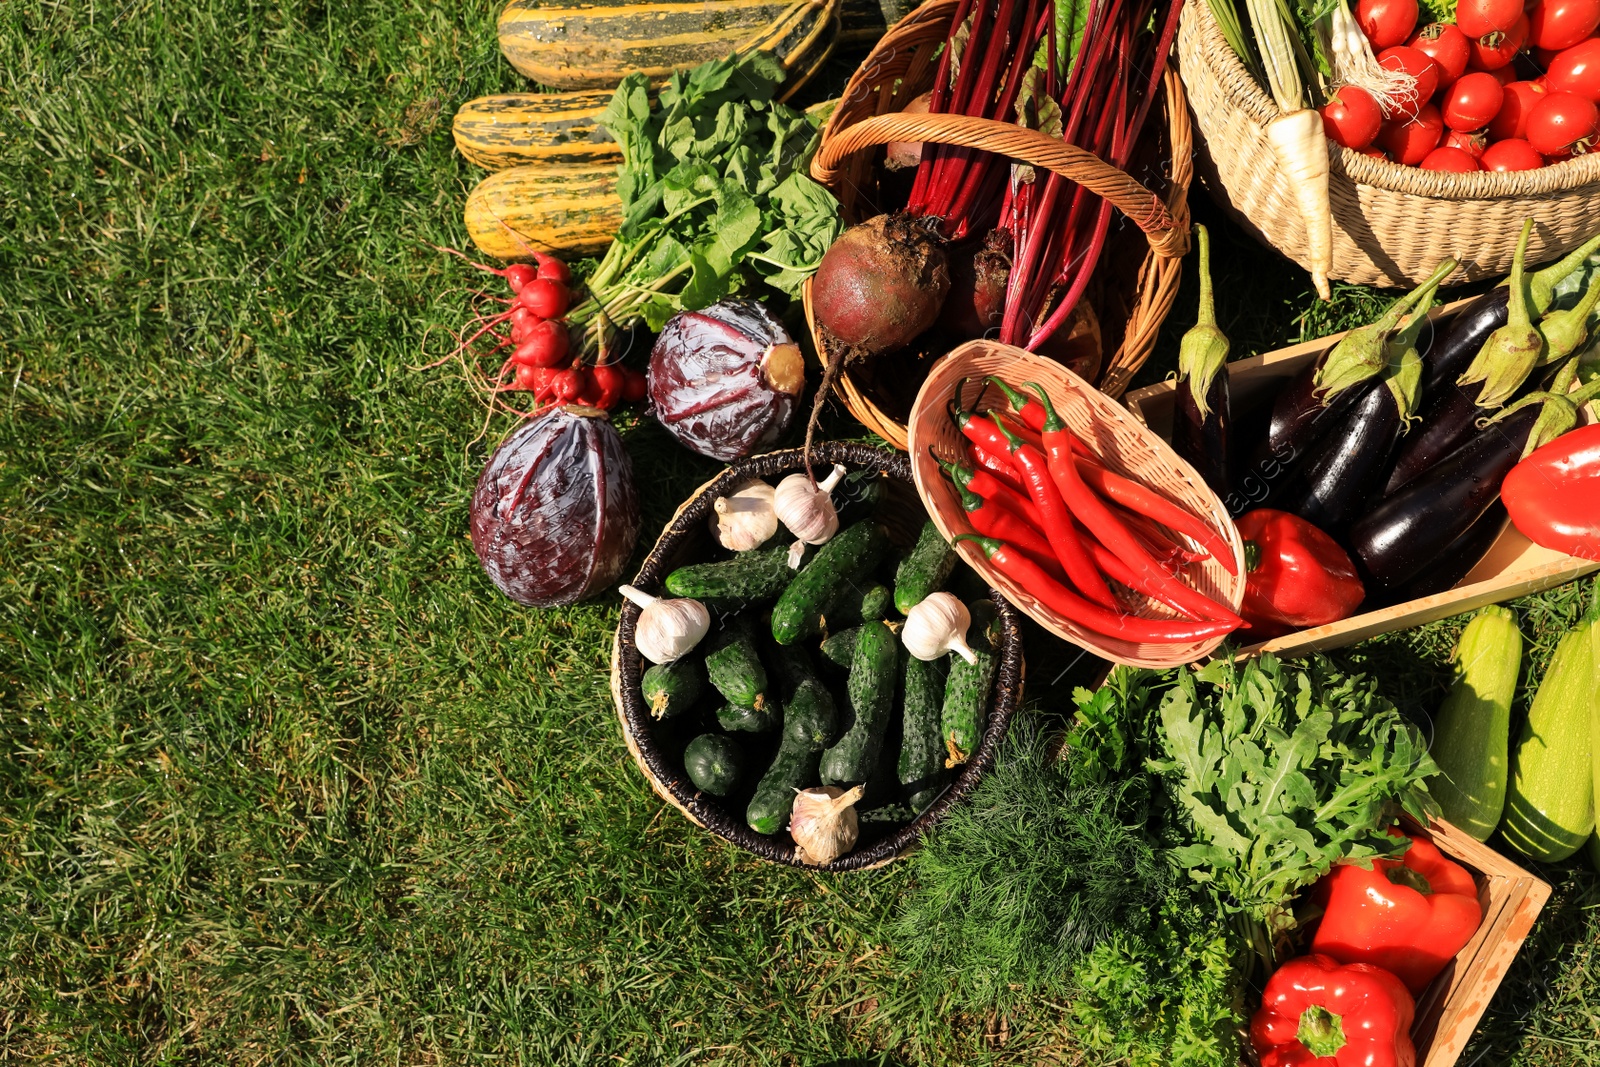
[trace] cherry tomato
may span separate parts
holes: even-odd
[[[1500,110],[1504,94],[1503,88],[1493,75],[1485,72],[1473,72],[1464,75],[1443,93],[1442,115],[1445,125],[1454,131],[1469,131],[1483,128]]]
[[[1600,123],[1600,111],[1594,103],[1574,93],[1566,92],[1550,92],[1533,108],[1528,117],[1526,139],[1537,152],[1555,160],[1567,159],[1573,155],[1586,153],[1594,145],[1597,127]]]
[[[523,263],[514,263],[507,266],[505,270],[505,278],[513,293],[517,293],[529,282],[538,276],[537,268]]]
[[[1449,85],[1461,77],[1466,69],[1470,55],[1470,41],[1455,24],[1435,22],[1423,27],[1406,43],[1433,59],[1440,72],[1440,84]]]
[[[1524,14],[1523,0],[1460,0],[1457,6],[1456,23],[1462,32],[1470,38],[1481,38],[1491,34],[1508,32]]]
[[[1419,164],[1420,169],[1453,172],[1477,172],[1480,168],[1476,159],[1463,150],[1447,146],[1441,146],[1430,152]]]
[[[1560,52],[1547,66],[1545,80],[1551,91],[1573,92],[1595,103],[1600,103],[1600,39],[1590,39]]]
[[[1370,146],[1359,150],[1360,154],[1367,156],[1374,159],[1386,162],[1390,161],[1388,154],[1378,147],[1374,146]]]
[[[570,285],[572,278],[569,268],[563,261],[552,256],[542,253],[534,253],[535,259],[538,265],[538,273],[540,277],[552,280],[566,286]]]
[[[1505,172],[1536,169],[1544,165],[1544,160],[1526,140],[1515,138],[1490,143],[1479,161],[1485,171]]]
[[[1547,92],[1544,87],[1529,81],[1516,81],[1505,86],[1501,109],[1491,121],[1487,130],[1490,141],[1524,138],[1526,130],[1528,117],[1534,106],[1543,99]]]
[[[1471,67],[1478,70],[1493,71],[1509,65],[1526,43],[1529,20],[1524,16],[1507,31],[1493,33],[1471,41]]]
[[[1476,160],[1480,159],[1488,143],[1487,139],[1483,131],[1474,131],[1468,132],[1451,130],[1447,132],[1443,145],[1461,150]]]
[[[1411,75],[1416,79],[1415,94],[1401,98],[1396,114],[1407,117],[1414,117],[1438,89],[1440,69],[1427,54],[1415,48],[1402,45],[1383,50],[1377,57],[1379,64],[1387,69],[1402,71]]]
[[[518,295],[518,300],[535,314],[544,319],[560,318],[567,310],[569,297],[566,288],[559,282],[548,278],[540,277],[527,284]]]
[[[1539,0],[1530,12],[1529,41],[1536,49],[1559,50],[1571,47],[1590,37],[1600,23],[1600,0]]]
[[[1513,62],[1502,67],[1483,72],[1492,75],[1502,87],[1520,79],[1517,69],[1517,64]]]
[[[1395,162],[1413,166],[1421,162],[1441,141],[1445,129],[1438,107],[1425,103],[1415,118],[1402,121],[1398,117],[1387,120],[1377,140]]]
[[[1355,10],[1355,18],[1375,51],[1403,44],[1414,30],[1418,15],[1418,0],[1358,0]]]
[[[1321,109],[1326,134],[1330,140],[1351,149],[1365,148],[1376,138],[1383,121],[1381,110],[1371,94],[1359,87],[1343,86],[1337,90],[1333,96]]]
[[[645,373],[631,368],[624,368],[625,376],[623,388],[623,399],[631,403],[643,400],[647,390],[647,377]]]

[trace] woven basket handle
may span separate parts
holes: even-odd
[[[1105,198],[1142,229],[1157,255],[1180,258],[1187,248],[1188,232],[1178,227],[1162,199],[1136,180],[1085,149],[1028,128],[1000,121],[956,115],[891,113],[866,118],[826,137],[810,164],[812,177],[825,186],[833,186],[841,165],[856,151],[893,142],[928,142],[984,150],[1047,169]]]

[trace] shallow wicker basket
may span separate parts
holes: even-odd
[[[1600,154],[1587,155],[1553,166],[1515,173],[1453,173],[1429,171],[1378,160],[1330,143],[1330,196],[1333,219],[1332,277],[1353,283],[1395,286],[1419,284],[1445,256],[1454,256],[1462,265],[1450,284],[1507,274],[1524,217],[1536,220],[1527,255],[1530,264],[1558,258],[1600,230]],[[1226,43],[1206,2],[1186,3],[1178,34],[1179,63],[1197,130],[1197,165],[1203,185],[1235,220],[1263,242],[1306,267],[1306,228],[1266,138],[1265,125],[1279,110]]]
[[[962,382],[980,383],[991,374],[1015,385],[1040,382],[1072,432],[1092,448],[1109,469],[1153,488],[1201,519],[1225,540],[1233,552],[1234,574],[1212,558],[1190,569],[1186,579],[1200,592],[1238,611],[1244,592],[1243,543],[1222,502],[1195,471],[1167,443],[1125,409],[1061,365],[1021,349],[987,341],[972,341],[956,349],[933,366],[913,407],[910,426],[911,462],[916,484],[930,515],[946,538],[972,531],[955,489],[939,468],[938,459],[961,459],[964,439],[948,415],[946,405]],[[1165,668],[1202,660],[1222,644],[1223,637],[1177,643],[1144,643],[1098,634],[1039,602],[1030,590],[998,572],[972,543],[963,542],[957,548],[963,558],[1020,609],[1051,632],[1107,660],[1140,667]],[[1129,609],[1147,618],[1176,618],[1176,612],[1151,598],[1130,592]],[[965,408],[986,410],[1002,400],[993,390],[987,398],[979,396],[977,384],[968,384],[962,398]]]
[[[663,723],[652,720],[640,689],[643,664],[632,639],[640,609],[625,603],[613,647],[611,686],[627,748],[656,793],[699,826],[769,861],[827,871],[861,870],[881,866],[906,852],[927,829],[963,800],[994,761],[997,749],[1023,696],[1023,661],[1019,614],[1003,596],[991,589],[1001,622],[999,662],[982,740],[955,780],[934,803],[905,825],[864,822],[856,849],[821,868],[801,863],[786,832],[767,837],[746,826],[742,807],[733,811],[695,789],[683,770],[681,752],[693,733],[688,715]],[[715,499],[751,477],[772,480],[805,468],[801,449],[773,452],[736,462],[695,492],[673,517],[644,562],[632,585],[659,596],[665,576],[678,566],[705,560],[715,546],[707,525]],[[927,519],[913,486],[907,457],[861,444],[825,442],[812,447],[813,464],[821,468],[838,462],[853,470],[878,470],[886,478],[884,503],[878,510],[893,542],[909,548]]]
[[[1146,234],[1149,247],[1113,233],[1101,262],[1093,315],[1080,320],[1079,329],[1115,351],[1105,362],[1097,384],[1108,395],[1119,396],[1150,353],[1178,290],[1181,260],[1188,247],[1187,193],[1192,174],[1190,125],[1182,84],[1171,66],[1164,81],[1167,127],[1162,149],[1169,173],[1153,175],[1165,181],[1165,193],[1158,196],[1134,177],[1065,142],[1010,123],[952,115],[902,114],[900,109],[934,84],[938,52],[946,42],[958,0],[930,0],[898,22],[878,43],[849,82],[838,105],[823,128],[821,145],[811,163],[811,175],[837,195],[848,223],[877,213],[871,202],[882,152],[866,151],[896,141],[953,144],[986,150],[1054,171],[1106,197]],[[899,449],[908,445],[905,423],[870,394],[869,388],[846,372],[840,376],[839,392],[854,417]],[[805,306],[814,340],[817,332],[807,284]]]

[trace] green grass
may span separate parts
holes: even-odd
[[[521,86],[493,43],[498,3],[45,2],[17,0],[0,7],[0,614],[0,1062],[133,1063],[835,1063],[1072,1062],[1057,1004],[1002,1019],[963,1016],[917,1000],[878,934],[904,888],[905,871],[832,879],[764,866],[700,833],[651,794],[623,750],[606,688],[613,601],[538,613],[505,602],[480,573],[466,536],[466,501],[483,457],[479,410],[458,380],[415,369],[463,317],[472,273],[425,244],[466,245],[459,210],[478,173],[452,155],[448,117],[465,98]],[[1484,1023],[1489,1062],[1599,1063],[1600,896],[1590,875],[1555,870],[1559,894]],[[1306,281],[1230,229],[1218,237],[1221,315],[1242,354],[1331,328],[1372,305],[1360,290],[1305,319]],[[626,422],[651,532],[714,466],[673,448],[653,425]],[[1440,697],[1453,622],[1364,649],[1422,713]],[[1090,668],[1034,635],[1029,679],[1047,707]],[[1542,651],[1577,610],[1571,591],[1523,601],[1524,626]]]

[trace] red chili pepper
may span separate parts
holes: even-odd
[[[1012,411],[1022,423],[1035,432],[1042,432],[1046,419],[1045,409],[1038,401],[1020,392],[998,377],[990,376],[986,380],[1001,391],[1006,397]]]
[[[986,471],[1010,486],[1020,495],[1027,496],[1017,471],[1009,459],[996,456],[969,440],[966,444],[966,457],[975,468]]]
[[[1000,540],[1023,552],[1059,581],[1066,581],[1065,573],[1045,536],[1013,512],[962,487],[958,482],[956,487],[968,520],[975,532],[984,537]]]
[[[1231,574],[1238,574],[1237,563],[1227,541],[1201,519],[1149,488],[1109,470],[1096,458],[1088,458],[1075,446],[1080,453],[1076,461],[1077,470],[1084,481],[1104,497],[1126,506],[1196,541]]]
[[[1386,969],[1401,980],[1413,996],[1418,996],[1475,934],[1483,917],[1476,885],[1467,869],[1445,857],[1431,841],[1415,837],[1401,859],[1374,859],[1370,871],[1353,864],[1338,864],[1319,884],[1314,894],[1324,902],[1324,912],[1313,940],[1312,950],[1344,963],[1365,963]],[[1393,836],[1405,837],[1395,829]]]
[[[1584,558],[1600,560],[1600,423],[1575,429],[1542,446],[1520,461],[1502,481],[1501,496],[1512,521],[1527,538],[1543,547]]]
[[[935,455],[935,460],[958,487],[972,492],[984,499],[1011,510],[1037,530],[1042,531],[1043,525],[1037,508],[1028,497],[986,470],[974,470],[952,461],[939,460]]]
[[[1075,530],[1057,487],[1052,480],[1046,459],[1038,450],[1012,437],[992,419],[957,410],[954,414],[959,427],[968,438],[984,449],[1004,451],[1011,456],[1023,476],[1025,486],[1043,521],[1042,528],[1071,582],[1084,596],[1106,608],[1116,608],[1117,604],[1100,572],[1095,568]]]
[[[1263,1067],[1414,1067],[1416,1053],[1409,1033],[1416,1009],[1411,995],[1396,976],[1369,964],[1342,965],[1329,956],[1315,954],[1288,960],[1269,979],[1263,992],[1262,1005],[1251,1020],[1250,1039]]]
[[[1156,588],[1144,582],[1124,563],[1116,555],[1092,538],[1086,538],[1087,543],[1093,560],[1109,578],[1128,588],[1145,594],[1177,611],[1187,618],[1196,619],[1195,613],[1165,595],[1165,590]]]
[[[1268,638],[1337,621],[1351,615],[1366,597],[1364,587],[1348,554],[1329,535],[1308,521],[1286,512],[1266,508],[1250,511],[1236,520],[1241,537],[1245,538],[1246,589],[1241,612],[1263,636]]]
[[[1243,620],[1229,609],[1180,581],[1161,567],[1144,547],[1117,518],[1103,501],[1091,491],[1079,475],[1070,444],[1071,435],[1055,411],[1042,387],[1029,383],[1029,388],[1036,388],[1047,414],[1043,435],[1048,450],[1048,471],[1072,515],[1081,522],[1098,541],[1121,559],[1139,579],[1139,588],[1150,595],[1159,595],[1164,602],[1181,605],[1191,615],[1229,623],[1231,628],[1239,627]]]
[[[1013,413],[1002,409],[994,409],[988,413],[1013,434],[1025,442],[1043,451],[1044,446],[1040,433],[1025,425],[1019,417]]]
[[[996,539],[964,534],[953,538],[955,542],[970,541],[978,545],[990,562],[1029,593],[1056,613],[1080,623],[1099,634],[1143,642],[1185,642],[1225,634],[1235,627],[1218,621],[1156,620],[1105,608],[1084,599],[1053,578],[1023,553]]]
[[[1113,504],[1110,509],[1129,529],[1158,562],[1175,576],[1183,566],[1210,558],[1209,554],[1195,551],[1174,540],[1174,535],[1152,520]]]

